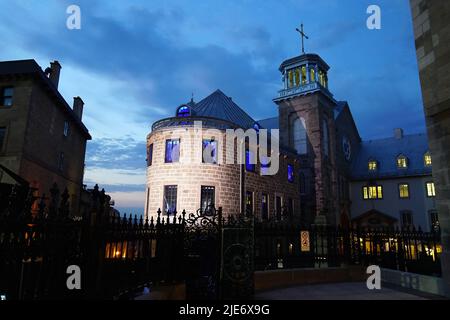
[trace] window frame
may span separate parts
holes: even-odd
[[[413,212],[410,210],[401,210],[400,213],[400,217],[401,227],[404,228],[412,227],[414,225],[414,221]],[[410,219],[409,218],[410,222],[407,224],[404,223],[404,217],[407,215],[409,215]]]
[[[425,153],[424,156],[423,161],[424,159],[424,166],[427,167],[432,167],[432,161],[431,154],[429,151]]]
[[[404,169],[408,169],[409,163],[408,164],[408,159],[405,155],[401,154],[402,155],[398,155],[396,159],[396,165],[397,169],[404,170]],[[400,160],[404,160],[404,166],[401,166],[400,164]]]
[[[0,96],[0,107],[3,108],[11,108],[14,104],[14,86],[3,86],[5,87],[1,87]],[[6,90],[7,90],[10,89],[12,90],[12,94],[10,95],[5,95]],[[9,98],[11,102],[9,105],[5,104],[5,100],[7,99]]]
[[[252,191],[247,190],[245,193],[245,215],[248,216],[252,216],[254,213],[254,192]],[[250,202],[249,204],[248,197],[249,195],[250,197]],[[250,212],[249,214],[249,210],[250,208]]]
[[[165,145],[164,162],[167,163],[179,163],[180,159],[181,151],[181,146],[180,148],[181,143],[181,139],[179,138],[175,139],[166,139],[165,141]],[[169,141],[172,145],[171,147],[171,151],[173,151],[174,146],[173,142],[177,141],[178,149],[178,156],[175,162],[171,154],[170,161],[168,158],[168,145]]]
[[[425,183],[425,189],[427,197],[428,198],[432,198],[436,197],[436,191],[434,181],[428,181],[426,182]],[[430,190],[428,187],[429,183],[432,187],[432,189]],[[432,191],[431,194],[430,196],[430,192],[428,191]]]
[[[152,166],[153,152],[153,146],[154,144],[152,143],[147,146],[147,160],[146,158],[147,163],[147,167],[148,167]]]
[[[163,194],[163,208],[162,213],[166,215],[172,215],[177,210],[178,194],[178,185],[164,185]],[[175,191],[175,196],[174,198],[175,202],[175,206],[173,211],[171,213],[170,211],[168,212],[166,208],[166,203],[168,203],[170,205],[169,201],[165,200],[169,197],[167,197],[168,192],[165,191],[173,192],[174,189]],[[172,201],[173,196],[172,194],[170,200]]]
[[[287,164],[287,179],[289,183],[294,183],[295,181],[295,169],[293,164]]]
[[[378,161],[377,161],[373,159],[369,159],[368,162],[368,171],[371,172],[376,172],[378,169]],[[370,165],[374,165],[374,167],[372,166]]]
[[[63,136],[67,138],[69,136],[70,132],[70,122],[67,120],[64,121]]]
[[[202,163],[205,164],[218,164],[218,141],[212,138],[211,139],[205,138],[203,138],[202,141]],[[204,158],[204,151],[206,147],[205,144],[205,142],[207,142],[211,145],[213,145],[213,148],[212,153],[214,154],[212,158],[213,162],[206,162]]]
[[[370,184],[362,186],[362,196],[363,200],[383,200],[384,196],[383,191],[383,185],[377,184]],[[375,188],[375,197],[371,197],[371,195],[373,191],[371,191],[371,188]],[[367,194],[367,198],[366,196]]]
[[[206,211],[207,210],[209,206],[211,206],[215,208],[216,198],[215,186],[207,185],[201,185],[200,190],[200,208],[202,213]],[[212,195],[212,199],[211,203],[206,205],[205,207],[203,206],[204,198],[204,197],[207,198]],[[207,192],[212,190],[212,194],[210,191],[209,195]],[[204,192],[205,190],[205,194]]]
[[[409,183],[399,183],[398,186],[398,195],[399,199],[410,199],[410,188]],[[402,186],[406,186],[407,196],[402,196],[402,195],[401,192],[402,194],[401,188]]]

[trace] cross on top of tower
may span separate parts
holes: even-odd
[[[296,31],[300,33],[302,46],[302,54],[305,54],[304,45],[304,39],[305,37],[308,41],[309,37],[304,33],[303,24],[302,22],[300,30],[297,28],[296,27]]]

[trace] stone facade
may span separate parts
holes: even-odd
[[[36,188],[35,196],[48,195],[53,183],[56,183],[62,192],[67,187],[73,212],[77,212],[82,189],[86,143],[90,136],[80,119],[57,92],[57,86],[51,79],[46,77],[34,60],[1,62],[0,71],[4,70],[9,66],[9,72],[0,73],[0,88],[12,87],[14,91],[12,106],[0,106],[0,128],[6,128],[6,132],[0,153],[0,163],[28,181],[31,187]],[[0,183],[15,183],[10,177],[0,171]],[[82,100],[77,97],[73,102],[82,110]],[[25,70],[26,73],[16,74],[15,69]],[[69,127],[65,135],[65,126]]]
[[[208,129],[204,128],[202,132],[198,132],[190,124],[178,127],[162,128],[154,131],[147,136],[147,146],[153,145],[153,150],[151,162],[147,169],[146,216],[155,216],[158,209],[162,209],[163,203],[164,185],[177,185],[177,211],[184,210],[189,213],[195,212],[200,208],[201,194],[201,186],[215,186],[215,206],[223,208],[224,215],[240,213],[240,164],[225,164],[226,150],[225,130],[216,130],[213,136]],[[256,165],[255,172],[245,172],[245,190],[253,193],[253,212],[257,217],[261,217],[261,206],[262,194],[266,194],[268,198],[268,210],[269,218],[274,217],[275,213],[275,196],[281,197],[283,207],[287,205],[288,199],[292,199],[296,218],[300,219],[300,207],[298,182],[298,177],[294,176],[294,182],[288,182],[287,165],[291,164],[297,173],[299,169],[299,162],[295,156],[289,156],[285,154],[280,154],[280,169],[275,176],[260,176],[261,169],[260,164]],[[209,139],[213,137],[218,143],[218,164],[202,163],[202,139]],[[165,163],[165,143],[166,139],[180,139],[180,161],[175,163]],[[236,152],[236,148],[230,151]]]
[[[436,184],[437,206],[441,226],[443,250],[442,258],[443,274],[450,288],[450,45],[450,1],[420,0],[410,0],[414,27],[415,39],[419,69],[430,149],[433,159],[433,174]]]

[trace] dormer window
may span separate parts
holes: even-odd
[[[177,117],[187,117],[191,115],[191,111],[189,106],[185,105],[183,105],[177,109]]]
[[[401,155],[397,157],[397,168],[402,169],[406,169],[408,165],[407,160],[407,158],[403,155]]]
[[[368,170],[372,172],[377,170],[378,168],[378,164],[376,160],[369,160],[368,165]]]
[[[432,160],[431,155],[428,151],[424,156],[424,165],[427,167],[431,167],[432,165]]]

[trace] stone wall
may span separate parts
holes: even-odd
[[[433,161],[433,177],[436,185],[437,205],[442,234],[443,251],[442,258],[443,275],[448,285],[450,285],[450,44],[450,1],[420,0],[410,0],[414,29],[416,50],[418,62],[430,149]]]
[[[185,209],[188,213],[193,212],[200,208],[201,186],[215,186],[215,206],[223,208],[224,215],[235,214],[240,211],[240,165],[234,164],[225,164],[225,138],[224,131],[216,131],[214,138],[219,143],[218,154],[219,164],[212,164],[202,163],[202,139],[213,137],[205,131],[202,133],[194,132],[195,129],[191,126],[159,129],[151,133],[147,138],[147,146],[153,143],[153,150],[152,165],[147,168],[147,192],[146,211],[149,216],[155,216],[158,209],[162,209],[164,188],[165,185],[177,185],[177,211]],[[300,209],[299,180],[297,174],[299,170],[299,162],[290,157],[281,155],[278,174],[271,176],[260,176],[260,164],[256,165],[256,172],[246,172],[246,190],[253,192],[253,210],[256,215],[261,215],[261,196],[264,192],[269,196],[269,216],[275,213],[275,196],[281,196],[283,204],[287,204],[287,199],[293,199],[294,205],[294,211],[299,219]],[[176,163],[165,163],[165,143],[166,139],[180,139],[180,161]],[[287,181],[287,163],[294,165],[295,178],[293,183]]]

